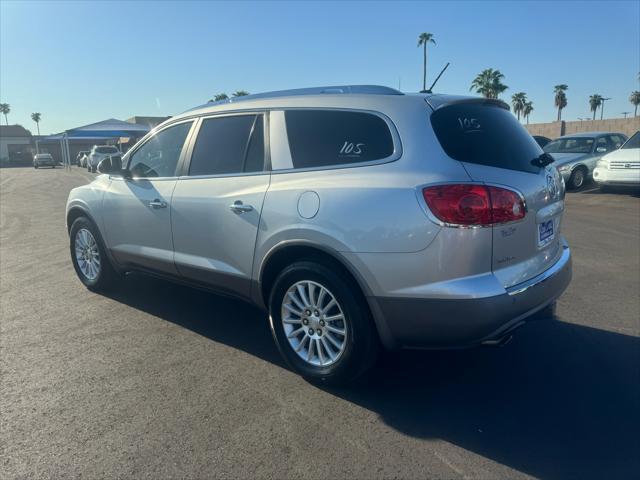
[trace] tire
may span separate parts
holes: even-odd
[[[282,270],[276,279],[270,293],[269,304],[271,330],[281,354],[292,369],[311,382],[327,385],[336,385],[349,383],[367,371],[374,363],[378,350],[378,337],[366,302],[358,287],[353,282],[333,270],[313,261],[299,261]],[[296,286],[300,286],[305,293],[304,300]],[[293,336],[290,341],[288,337],[301,328],[301,332]],[[298,306],[309,305],[307,312]],[[287,293],[292,293],[298,304],[290,297]],[[332,297],[337,304],[330,307]],[[301,348],[299,353],[295,351],[294,347]],[[322,289],[326,292],[320,300]],[[287,324],[283,323],[283,312]],[[312,336],[308,333],[315,330]]]
[[[577,167],[572,173],[568,183],[570,188],[574,190],[581,188],[584,184],[586,180],[586,173],[583,167]]]
[[[34,169],[38,169],[39,168],[37,164],[35,166],[34,164]]]
[[[74,268],[80,280],[89,290],[98,292],[108,290],[114,286],[119,276],[111,264],[106,252],[105,246],[98,230],[93,223],[86,217],[79,217],[73,223],[70,232],[70,252]],[[92,257],[91,261],[85,263],[81,267],[78,253],[76,248],[81,249],[86,246],[90,248]],[[86,265],[88,263],[96,267],[95,258],[97,252],[97,268],[87,270]],[[90,233],[90,237],[87,236],[86,232]]]

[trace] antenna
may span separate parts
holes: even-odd
[[[433,88],[450,64],[450,62],[447,62],[447,63],[438,75],[432,84],[429,88],[430,89],[420,91],[420,93],[432,93],[432,90]]]

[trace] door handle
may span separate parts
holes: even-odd
[[[228,207],[234,212],[240,214],[247,212],[249,212],[253,210],[253,206],[249,205],[244,205],[242,201],[238,200],[232,204]]]
[[[157,209],[161,208],[165,208],[167,207],[167,203],[158,199],[156,199],[148,203],[148,205],[152,208]]]

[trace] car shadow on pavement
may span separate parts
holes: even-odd
[[[633,478],[640,469],[640,341],[638,337],[567,323],[559,319],[539,318],[522,328],[511,343],[501,348],[482,348],[453,351],[410,351],[385,353],[372,373],[349,387],[333,388],[320,387],[325,391],[377,413],[387,425],[411,437],[441,439],[516,470],[541,478]],[[241,302],[138,275],[122,289],[110,295],[113,299],[280,366],[284,366],[271,337],[264,313]],[[245,335],[248,328],[254,334]]]

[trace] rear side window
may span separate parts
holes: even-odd
[[[463,103],[443,107],[435,111],[431,117],[432,126],[441,145],[449,157],[459,161],[538,174],[540,168],[531,164],[532,160],[542,154],[542,150],[531,136],[509,111],[497,105]]]
[[[264,155],[262,115],[239,115],[225,117],[204,119],[200,128],[192,155],[188,174],[192,176],[203,175],[216,175],[258,171],[263,170]]]
[[[321,110],[290,110],[285,112],[287,134],[294,168],[309,168],[358,163],[384,159],[392,155],[394,148],[393,139],[387,123],[381,118],[373,114],[361,112]]]

